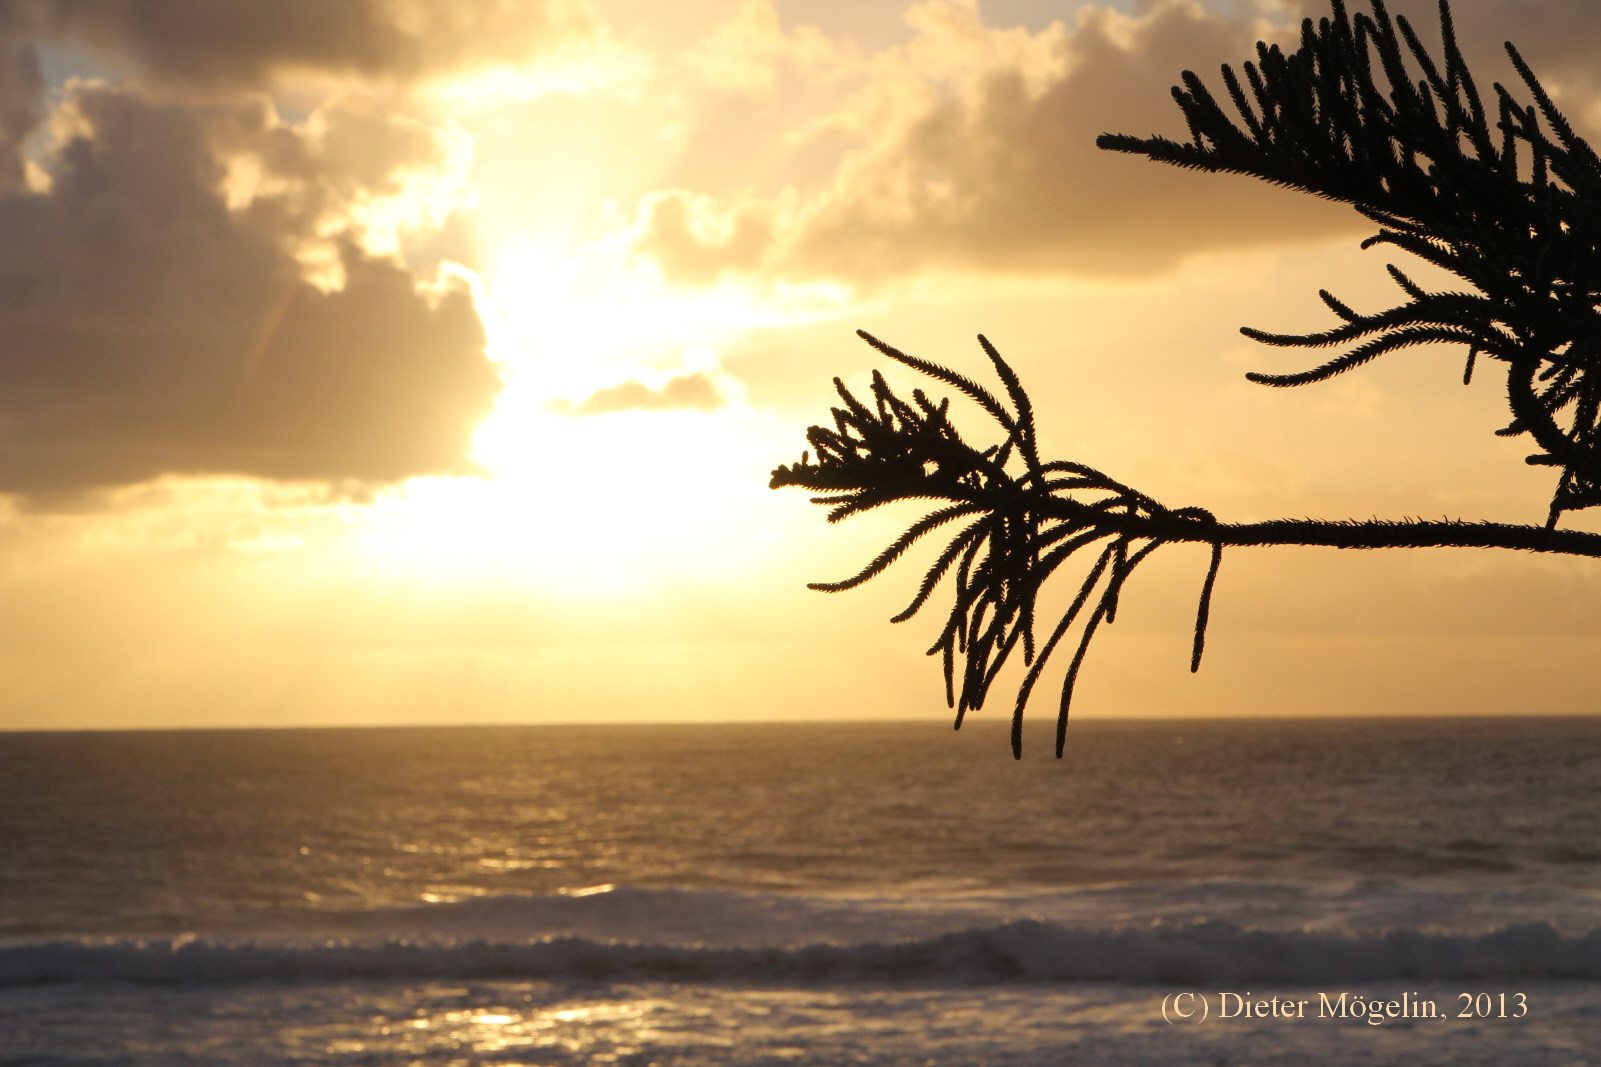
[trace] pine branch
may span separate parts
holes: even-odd
[[[1221,75],[1238,123],[1191,71],[1173,91],[1192,140],[1103,135],[1099,146],[1193,169],[1239,173],[1349,204],[1381,229],[1363,245],[1391,244],[1463,279],[1471,292],[1430,292],[1392,265],[1388,270],[1408,300],[1386,310],[1363,314],[1325,291],[1320,294],[1340,325],[1310,334],[1244,333],[1273,346],[1348,346],[1342,354],[1302,373],[1248,375],[1264,385],[1293,386],[1331,378],[1398,349],[1445,342],[1467,345],[1466,383],[1480,355],[1504,365],[1512,420],[1498,435],[1530,434],[1540,450],[1526,462],[1562,469],[1544,527],[1446,520],[1217,522],[1204,508],[1170,508],[1094,469],[1072,461],[1040,461],[1031,404],[1019,379],[986,339],[980,337],[1012,407],[974,380],[860,334],[882,354],[964,392],[997,422],[1005,438],[982,451],[964,442],[948,419],[949,401],[934,404],[920,390],[906,403],[874,372],[869,406],[835,381],[844,407],[834,409],[834,429],[812,426],[800,464],[776,468],[770,484],[817,490],[833,521],[902,500],[934,501],[935,507],[852,579],[812,587],[837,592],[881,574],[922,538],[957,518],[967,523],[936,557],[897,623],[912,618],[946,584],[954,596],[930,655],[939,655],[956,726],[983,704],[992,685],[1018,646],[1027,668],[1012,707],[1012,746],[1020,758],[1024,709],[1055,650],[1080,626],[1058,705],[1057,755],[1061,757],[1072,696],[1090,645],[1102,625],[1114,625],[1124,585],[1138,565],[1166,543],[1193,542],[1212,546],[1195,622],[1190,670],[1199,666],[1224,547],[1315,545],[1354,549],[1445,547],[1503,548],[1601,558],[1601,535],[1555,529],[1561,513],[1601,504],[1601,218],[1601,160],[1572,129],[1514,47],[1506,50],[1535,103],[1523,106],[1497,83],[1494,127],[1457,45],[1447,2],[1440,3],[1443,62],[1437,63],[1404,17],[1391,20],[1382,0],[1371,0],[1372,15],[1347,16],[1341,0],[1332,0],[1332,18],[1303,22],[1300,49],[1291,55],[1261,43],[1242,80],[1226,65]],[[1093,557],[1073,600],[1042,644],[1035,641],[1036,602],[1044,583],[1073,558]]]
[[[1497,547],[1601,558],[1601,535],[1542,527],[1454,521],[1352,521],[1286,520],[1241,524],[1220,523],[1203,508],[1172,509],[1084,464],[1065,461],[1041,463],[1034,451],[1032,407],[1019,379],[989,342],[980,338],[1016,410],[1010,410],[979,384],[943,367],[910,357],[862,332],[863,338],[887,356],[962,389],[994,419],[1006,436],[1001,444],[981,450],[963,441],[949,421],[949,401],[933,404],[919,390],[910,405],[897,397],[877,371],[871,381],[872,404],[863,403],[835,380],[844,406],[833,410],[835,429],[813,426],[801,462],[773,470],[770,487],[796,486],[830,494],[812,499],[833,508],[830,519],[909,499],[937,504],[851,579],[809,586],[828,593],[856,587],[885,571],[919,540],[956,519],[973,519],[951,539],[924,574],[913,601],[890,621],[899,623],[914,617],[949,577],[954,600],[930,655],[940,656],[957,729],[968,711],[981,708],[997,676],[1019,645],[1028,669],[1015,697],[1012,734],[1013,753],[1020,758],[1023,712],[1047,662],[1075,623],[1088,610],[1060,696],[1056,754],[1061,757],[1072,696],[1092,639],[1102,625],[1114,624],[1122,591],[1137,565],[1164,544],[1187,542],[1210,544],[1211,559],[1198,604],[1191,660],[1191,672],[1199,669],[1222,552],[1226,546],[1315,545],[1360,549],[1407,547]],[[1071,605],[1035,652],[1035,607],[1042,585],[1075,555],[1093,548],[1096,555]]]
[[[1332,18],[1302,23],[1301,46],[1293,55],[1259,43],[1257,64],[1243,65],[1253,97],[1249,100],[1230,66],[1221,71],[1237,120],[1223,109],[1194,73],[1185,71],[1173,93],[1192,135],[1190,143],[1107,134],[1098,139],[1099,146],[1193,169],[1244,174],[1351,205],[1383,228],[1363,245],[1394,244],[1464,279],[1477,293],[1427,292],[1390,267],[1411,302],[1373,314],[1359,314],[1325,293],[1325,300],[1344,324],[1336,329],[1300,335],[1269,335],[1246,328],[1246,335],[1277,345],[1310,346],[1359,342],[1344,355],[1303,373],[1248,375],[1251,380],[1279,387],[1325,380],[1396,349],[1436,342],[1467,344],[1466,382],[1480,354],[1506,365],[1508,399],[1517,433],[1529,433],[1542,452],[1529,461],[1562,468],[1548,519],[1553,526],[1562,512],[1601,504],[1601,432],[1596,405],[1567,401],[1601,390],[1601,158],[1573,130],[1512,44],[1506,50],[1535,103],[1522,106],[1498,83],[1495,131],[1457,45],[1448,2],[1439,2],[1443,63],[1437,63],[1404,17],[1392,21],[1382,0],[1372,0],[1372,14],[1348,17],[1342,0],[1331,0]],[[1573,397],[1562,392],[1574,378],[1581,383]],[[1519,161],[1520,144],[1530,155],[1527,172]],[[1408,61],[1424,75],[1415,82]]]

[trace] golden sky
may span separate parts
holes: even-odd
[[[1320,286],[1361,309],[1394,303],[1389,250],[1357,250],[1371,226],[1350,210],[1237,177],[1195,174],[1094,148],[1098,133],[1185,135],[1168,89],[1185,68],[1209,78],[1327,9],[1290,0],[919,0],[15,0],[0,13],[0,728],[945,717],[938,663],[924,658],[937,613],[890,627],[921,574],[915,558],[856,592],[824,596],[804,584],[849,576],[911,517],[886,515],[830,527],[800,491],[769,492],[768,471],[799,456],[808,424],[827,421],[835,374],[859,389],[884,361],[853,336],[862,327],[907,351],[985,377],[980,331],[1014,364],[1034,397],[1047,457],[1085,461],[1173,506],[1205,506],[1226,522],[1286,517],[1543,520],[1555,474],[1521,462],[1529,443],[1492,436],[1507,420],[1503,381],[1492,365],[1461,386],[1462,352],[1410,348],[1320,386],[1269,391],[1243,374],[1310,367],[1313,354],[1255,345],[1239,326],[1300,333],[1329,325]],[[1174,545],[1147,563],[1086,661],[1075,716],[1586,713],[1597,709],[1601,565],[1490,550],[1229,549],[1218,582],[1205,666],[1190,676],[1187,644],[1207,549]],[[1458,29],[1480,83],[1516,80],[1498,45],[1511,36],[1582,132],[1601,134],[1601,6],[1570,0],[1459,0]],[[1436,36],[1432,2],[1396,8]],[[986,715],[1010,711],[1004,684]],[[1032,714],[1055,714],[1045,685]]]

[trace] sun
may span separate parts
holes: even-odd
[[[792,512],[765,489],[769,470],[792,443],[794,429],[750,406],[739,381],[721,368],[715,347],[771,313],[741,302],[737,293],[675,294],[647,271],[617,267],[601,272],[593,256],[563,257],[529,244],[508,253],[487,280],[475,280],[475,293],[505,385],[493,414],[476,432],[473,456],[484,469],[483,477],[414,479],[378,500],[364,549],[384,566],[437,580],[515,582],[570,596],[632,595],[665,582],[733,582],[773,551]],[[600,390],[635,381],[648,391],[684,374],[701,375],[716,391],[716,406],[617,410],[579,415],[581,402]]]
[[[417,478],[378,506],[382,516],[367,546],[396,565],[438,576],[513,581],[574,594],[620,593],[670,581],[713,581],[730,578],[753,562],[774,535],[768,524],[777,516],[766,505],[764,428],[742,413],[619,412],[583,419],[566,418],[535,409],[521,413],[501,412],[483,431],[499,451],[514,453],[519,462],[486,478]]]

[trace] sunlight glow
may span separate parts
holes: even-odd
[[[852,297],[846,288],[830,284],[775,286],[765,293],[732,281],[697,290],[678,290],[664,281],[654,264],[631,257],[621,237],[591,242],[570,253],[531,243],[517,245],[500,258],[489,287],[493,314],[505,328],[496,357],[519,366],[532,361],[545,396],[578,397],[612,382],[623,360],[654,366],[690,347],[717,348],[747,330],[797,325],[841,315]]]
[[[570,46],[560,54],[526,66],[496,65],[466,75],[456,74],[429,88],[431,97],[455,110],[499,107],[511,103],[525,103],[552,94],[578,95],[604,92],[628,97],[638,94],[652,67],[644,54],[608,41],[586,47]]]
[[[526,245],[505,257],[489,285],[468,274],[489,332],[489,346],[508,380],[494,413],[475,436],[475,455],[490,477],[415,479],[378,499],[363,552],[387,568],[441,579],[515,581],[570,595],[631,595],[660,580],[729,581],[771,551],[786,512],[765,488],[774,457],[791,452],[793,430],[748,407],[740,381],[723,370],[711,345],[747,329],[832,312],[830,295],[809,293],[774,306],[729,287],[691,296],[673,292],[651,270],[617,262],[598,250],[567,258]],[[620,402],[590,414],[579,405],[599,392],[627,385],[649,403]],[[697,403],[682,404],[665,391],[676,378],[697,378]]]
[[[749,565],[774,537],[767,527],[765,460],[776,444],[748,412],[623,411],[589,418],[565,418],[535,410],[516,420],[503,413],[484,431],[522,459],[519,466],[487,480],[464,478],[417,479],[380,501],[365,548],[402,570],[425,569],[432,574],[518,580],[556,591],[587,595],[637,590],[644,579],[728,579],[740,564]]]

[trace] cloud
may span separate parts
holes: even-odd
[[[15,28],[38,34],[65,35],[136,59],[151,76],[189,83],[232,87],[264,85],[280,72],[304,70],[403,80],[496,65],[520,66],[557,45],[596,34],[599,24],[582,0],[274,0],[270,4],[255,0],[11,0],[6,18]]]
[[[1459,0],[1453,6],[1453,18],[1464,54],[1480,93],[1494,111],[1492,83],[1499,81],[1523,104],[1533,100],[1504,53],[1504,42],[1511,41],[1572,124],[1593,142],[1601,132],[1601,6],[1584,3],[1557,3],[1544,0]],[[1426,45],[1438,56],[1438,17],[1434,4],[1404,1],[1391,6],[1408,17]]]
[[[773,5],[767,0],[743,0],[734,17],[714,29],[701,44],[685,53],[684,60],[714,89],[740,92],[757,97],[771,97],[777,90],[780,71],[787,67],[800,68],[812,77],[844,67],[855,55],[839,47],[816,27],[804,24],[786,32]]]
[[[1453,6],[1453,19],[1468,62],[1483,92],[1488,90],[1492,76],[1513,89],[1516,76],[1504,57],[1502,43],[1510,39],[1539,75],[1564,81],[1580,77],[1593,81],[1596,77],[1595,62],[1601,54],[1601,10],[1590,4],[1554,3],[1544,0],[1459,0]],[[1438,38],[1438,17],[1434,4],[1405,0],[1391,6],[1394,12],[1406,15],[1431,49]]]
[[[1185,67],[1206,70],[1249,55],[1262,23],[1210,13],[1189,0],[1160,0],[1138,17],[1085,7],[1074,30],[1057,23],[1037,33],[986,26],[976,5],[955,0],[929,0],[908,10],[915,37],[904,47],[870,58],[865,86],[793,135],[804,143],[834,137],[847,145],[827,185],[814,195],[756,193],[716,204],[687,189],[660,190],[643,198],[636,222],[636,246],[674,279],[695,284],[725,274],[760,273],[789,278],[837,277],[865,283],[930,267],[1114,275],[1160,271],[1197,250],[1320,237],[1359,226],[1337,208],[1226,177],[1202,177],[1100,151],[1093,144],[1099,133],[1171,131],[1179,117],[1166,90]]]
[[[553,410],[577,416],[589,416],[629,410],[714,410],[724,402],[711,375],[701,372],[670,376],[660,387],[654,388],[637,379],[629,379],[617,385],[598,390],[577,404],[567,401],[552,401]]]
[[[1362,233],[1371,227],[1350,209],[1232,175],[1200,175],[1094,147],[1101,132],[1187,136],[1168,90],[1188,68],[1217,86],[1219,64],[1240,65],[1261,38],[1295,44],[1295,30],[1253,16],[1222,14],[1191,0],[1152,0],[1130,16],[1105,7],[1082,7],[1072,28],[1056,22],[1040,32],[989,27],[973,0],[927,0],[908,9],[911,42],[860,61],[859,88],[787,134],[796,158],[831,139],[844,147],[826,181],[813,191],[751,189],[713,200],[689,183],[644,195],[633,223],[634,247],[676,282],[693,285],[738,275],[790,280],[836,278],[863,285],[931,268],[1115,276],[1161,272],[1193,253]],[[1500,38],[1530,30],[1526,52],[1582,112],[1591,96],[1601,28],[1601,7],[1502,1],[1459,5],[1458,26],[1485,87],[1511,70],[1498,55]],[[741,71],[737,82],[753,95],[772,96],[780,67],[800,63],[798,49],[762,51],[768,66]],[[779,41],[775,17],[758,18],[749,3],[731,28]],[[1412,18],[1427,40],[1437,38],[1433,4],[1418,4]],[[835,72],[848,56],[811,43],[805,53]],[[1327,14],[1319,4],[1304,4],[1309,15]]]
[[[780,229],[795,229],[794,198],[777,199],[752,196],[725,210],[712,199],[681,188],[652,192],[643,198],[634,240],[635,250],[655,260],[673,281],[703,284],[712,283],[728,273],[749,273],[766,266],[780,267],[786,251]]]
[[[45,115],[44,82],[39,57],[33,49],[14,39],[7,31],[4,18],[0,16],[0,197],[21,189],[25,186],[26,171],[23,144]]]
[[[47,164],[49,192],[17,192],[0,199],[0,490],[44,496],[143,481],[165,473],[246,475],[291,479],[391,481],[411,475],[466,471],[471,432],[489,410],[500,384],[467,283],[448,274],[427,285],[388,251],[404,228],[402,202],[452,185],[448,130],[434,135],[409,120],[329,107],[299,128],[283,124],[263,99],[199,107],[160,101],[133,87],[81,85],[70,91],[53,118],[61,140]]]
[[[625,411],[713,411],[732,402],[744,402],[745,384],[722,368],[717,352],[703,348],[692,348],[682,353],[678,366],[665,369],[635,367],[623,381],[596,389],[579,401],[557,396],[545,402],[544,408],[559,415],[581,417]]]

